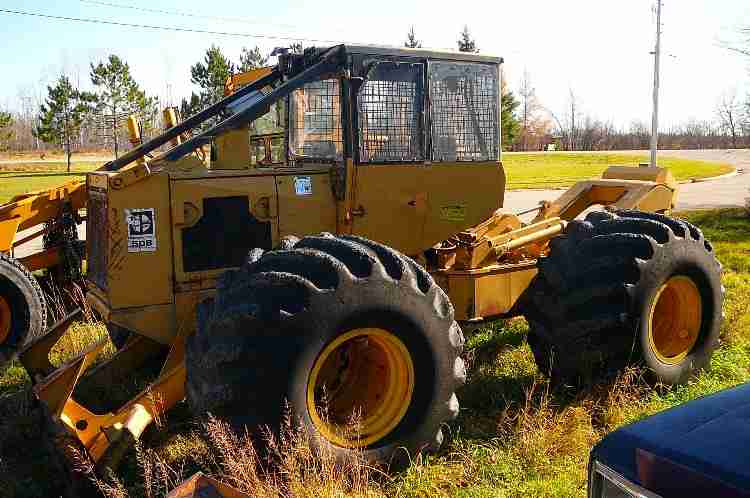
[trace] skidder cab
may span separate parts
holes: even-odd
[[[220,101],[88,176],[88,301],[106,323],[118,352],[92,374],[137,372],[158,358],[162,371],[148,389],[119,406],[97,412],[78,402],[74,387],[97,353],[99,344],[56,372],[45,359],[49,350],[74,316],[59,324],[20,355],[58,431],[93,458],[99,468],[115,465],[124,450],[158,414],[185,398],[197,416],[210,412],[226,419],[236,428],[281,427],[285,404],[317,442],[344,458],[353,450],[374,463],[400,463],[422,450],[438,448],[443,438],[440,426],[458,415],[457,387],[465,381],[460,323],[475,324],[523,313],[530,323],[529,341],[542,371],[574,381],[601,372],[603,367],[642,359],[663,383],[681,382],[706,363],[717,339],[721,302],[718,264],[699,229],[669,216],[677,189],[669,172],[658,168],[610,168],[601,179],[577,183],[555,201],[542,203],[531,223],[502,210],[506,176],[501,163],[499,58],[470,54],[341,44],[333,48],[281,54],[277,65]],[[283,148],[258,134],[259,122],[271,115],[284,118]],[[253,159],[252,145],[262,143],[282,157],[274,161]],[[592,205],[608,205],[609,211],[594,211],[583,221],[573,220]],[[170,148],[152,158],[149,154],[168,143]],[[207,129],[189,136],[188,131],[206,123]]]

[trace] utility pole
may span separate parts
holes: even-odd
[[[656,15],[657,15],[656,26],[656,38],[654,54],[654,74],[653,95],[652,128],[650,162],[650,167],[656,167],[658,139],[658,111],[659,89],[659,75],[660,53],[661,19],[661,10],[662,4],[661,0],[657,0]]]

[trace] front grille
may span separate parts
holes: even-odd
[[[87,278],[103,290],[107,290],[107,272],[108,256],[107,244],[109,227],[108,218],[107,198],[106,194],[100,194],[90,190],[87,205],[87,226],[86,230],[87,248]]]

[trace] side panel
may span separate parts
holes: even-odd
[[[455,309],[455,319],[461,321],[475,320],[503,315],[510,312],[531,281],[537,273],[535,263],[527,264],[489,267],[477,270],[461,271],[438,271],[433,273],[433,277],[448,295]]]
[[[175,279],[178,285],[188,283],[199,288],[212,286],[216,277],[228,268],[241,266],[250,248],[257,247],[269,249],[278,242],[278,229],[276,184],[273,175],[223,178],[212,178],[172,180],[172,214],[174,241],[174,265]]]
[[[168,179],[166,175],[154,175],[120,190],[110,188],[107,210],[108,222],[107,244],[99,248],[107,251],[106,264],[109,303],[112,310],[151,305],[171,304],[173,299],[172,290],[172,242]]]
[[[313,173],[302,173],[295,175],[276,177],[276,185],[278,196],[279,213],[278,217],[279,229],[279,236],[293,235],[300,237],[310,234],[317,234],[324,231],[336,232],[336,202],[332,191],[330,177],[328,172]]]
[[[423,232],[427,203],[426,195],[428,191],[424,184],[425,166],[420,164],[402,164],[380,165],[368,164],[355,167],[355,191],[352,214],[352,233],[389,245],[406,254],[413,255],[426,249],[423,245]]]
[[[426,209],[426,219],[420,245],[425,250],[465,229],[476,225],[487,219],[504,204],[505,177],[503,167],[496,162],[485,163],[459,162],[457,163],[434,163],[426,167],[421,186],[422,191],[426,193],[427,204]]]

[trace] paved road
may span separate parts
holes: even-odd
[[[677,210],[744,206],[746,197],[750,197],[750,150],[704,150],[660,151],[659,156],[725,162],[737,167],[738,175],[712,180],[681,184],[678,191]],[[565,189],[550,189],[548,190],[518,190],[506,192],[504,208],[513,212],[517,212],[534,207],[542,200],[553,200],[562,193]]]

